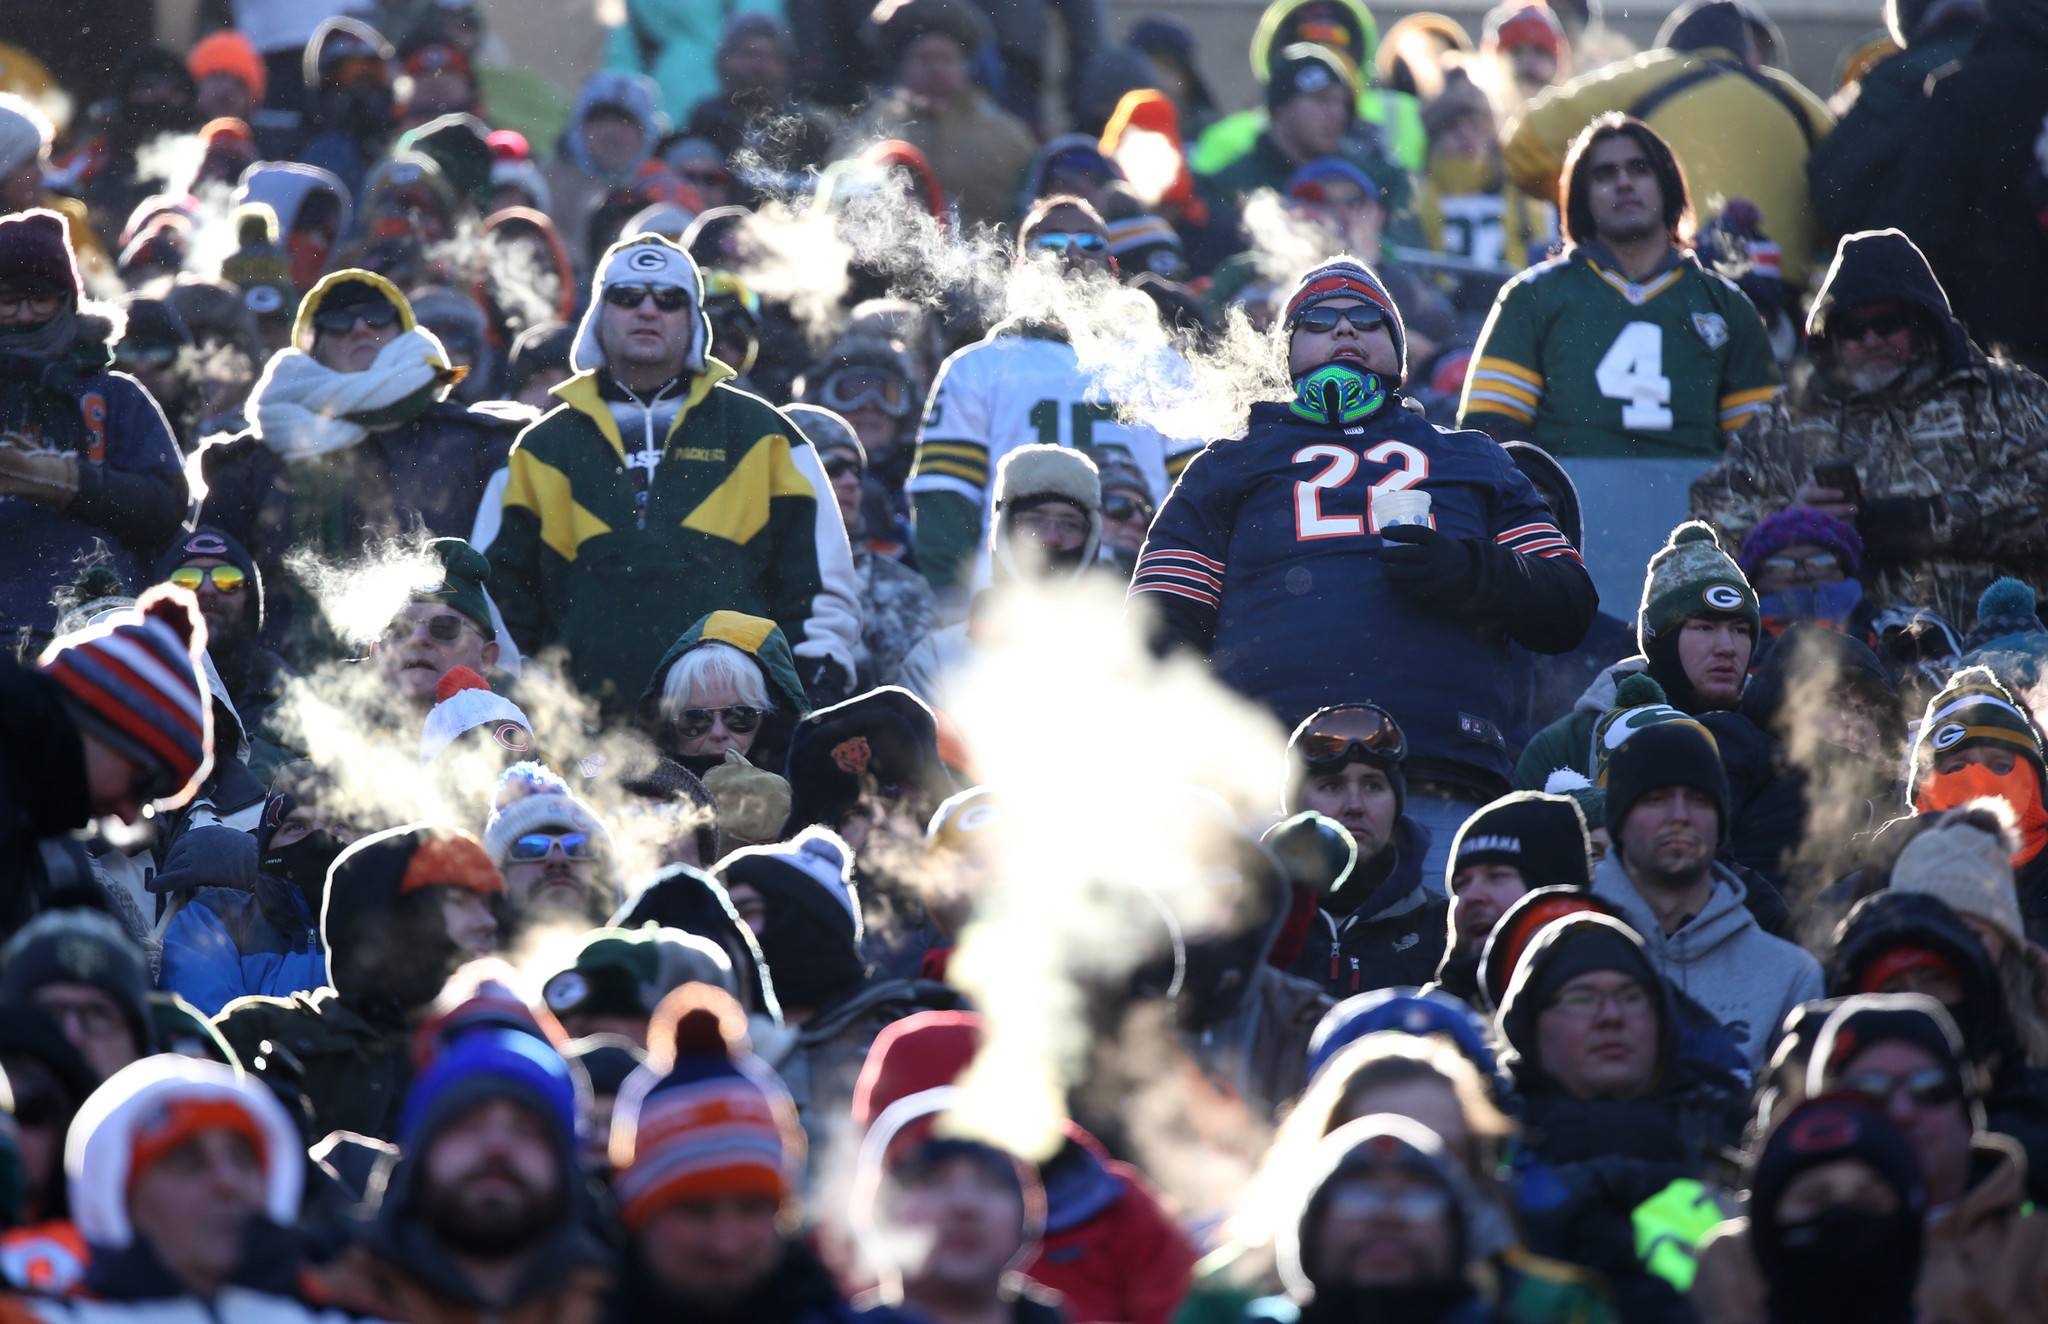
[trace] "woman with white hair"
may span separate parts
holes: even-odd
[[[721,764],[729,750],[739,753],[756,766],[779,772],[783,764],[789,731],[810,709],[788,642],[771,620],[732,611],[716,611],[694,623],[670,648],[657,665],[640,703],[641,716],[663,754],[700,776]]]

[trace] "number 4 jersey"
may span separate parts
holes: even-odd
[[[1582,245],[1520,274],[1503,289],[1480,337],[1461,404],[1460,423],[1498,436],[1532,440],[1562,459],[1622,456],[1633,458],[1722,455],[1723,437],[1765,408],[1781,381],[1762,321],[1737,286],[1701,267],[1690,252],[1675,253],[1671,264],[1639,285],[1625,278],[1599,245]]]
[[[1441,429],[1394,402],[1355,426],[1303,420],[1288,404],[1255,404],[1245,438],[1209,444],[1186,468],[1151,528],[1130,591],[1159,611],[1168,637],[1206,651],[1219,680],[1265,704],[1289,725],[1326,704],[1372,700],[1390,709],[1408,735],[1418,771],[1479,773],[1481,784],[1505,784],[1512,758],[1502,734],[1511,703],[1509,639],[1545,653],[1576,647],[1592,618],[1597,600],[1581,563],[1544,502],[1503,449],[1482,433]],[[1384,573],[1374,496],[1403,491],[1427,493],[1430,522],[1443,537],[1468,541],[1474,590],[1460,601],[1420,601],[1396,589]]]

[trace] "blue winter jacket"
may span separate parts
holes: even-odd
[[[297,888],[282,879],[259,873],[255,892],[216,887],[199,889],[172,920],[164,935],[161,984],[211,1018],[236,998],[250,995],[283,997],[320,988],[328,984],[327,961],[319,938],[319,920]]]

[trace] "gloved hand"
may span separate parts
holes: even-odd
[[[0,495],[20,496],[59,507],[68,505],[79,489],[79,458],[76,453],[49,449],[35,449],[0,441]]]
[[[776,840],[789,813],[792,795],[788,782],[774,773],[754,766],[736,750],[727,750],[721,763],[707,771],[701,779],[713,799],[720,834],[727,847],[757,845]]]
[[[189,828],[172,843],[164,867],[146,881],[146,889],[151,892],[178,892],[213,886],[253,893],[258,869],[258,852],[254,836],[218,823]]]
[[[1381,536],[1388,544],[1380,555],[1387,578],[1400,591],[1412,597],[1433,599],[1453,607],[1478,588],[1477,549],[1471,540],[1446,537],[1425,525],[1401,525],[1381,530]]]
[[[830,656],[814,657],[799,656],[795,659],[799,677],[814,709],[829,706],[849,697],[851,678],[840,664]]]

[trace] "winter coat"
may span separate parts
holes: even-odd
[[[1517,790],[1541,790],[1551,773],[1559,769],[1568,769],[1592,777],[1592,735],[1597,719],[1615,705],[1617,688],[1624,677],[1646,670],[1647,659],[1639,655],[1623,658],[1602,670],[1578,698],[1570,711],[1536,733],[1522,751],[1515,768],[1514,783]]]
[[[1833,132],[1813,147],[1808,163],[1808,180],[1815,217],[1823,233],[1845,234],[1899,223],[1899,211],[1907,195],[1924,185],[1903,172],[1907,154],[1926,110],[1930,76],[1964,56],[1977,38],[1976,24],[1942,26],[1937,31],[1914,37],[1906,47],[1874,65],[1857,81],[1854,98],[1843,112]]]
[[[1937,75],[1901,170],[1900,225],[1922,245],[1961,317],[1979,344],[2001,348],[2036,371],[2048,371],[2048,329],[2039,312],[2048,302],[2048,241],[2044,241],[2039,212],[2048,197],[2048,164],[2041,161],[2037,144],[2048,109],[2048,82],[2038,76],[2048,61],[2048,4],[2041,0],[1993,0],[1990,19],[1958,66]]]
[[[1025,1272],[1033,1282],[1059,1293],[1071,1324],[1166,1324],[1188,1290],[1196,1258],[1194,1247],[1181,1227],[1137,1169],[1110,1157],[1091,1136],[1070,1127],[1068,1143],[1040,1169],[1047,1200],[1046,1222],[1037,1255]]]
[[[653,1275],[635,1249],[629,1248],[601,1317],[608,1324],[647,1324],[651,1322],[723,1319],[754,1324],[916,1324],[917,1316],[887,1307],[860,1309],[848,1303],[822,1262],[800,1241],[786,1241],[782,1258],[754,1288],[724,1310],[714,1311],[701,1303],[678,1299]]]
[[[1273,1115],[1307,1086],[1309,1045],[1317,1025],[1336,1001],[1317,982],[1285,974],[1263,963],[1253,969],[1248,987],[1228,1017],[1193,1034],[1190,1049],[1206,1071],[1236,1092],[1256,1114]],[[1436,928],[1440,937],[1443,928],[1440,916]]]
[[[573,681],[616,714],[641,693],[658,660],[685,627],[714,611],[731,610],[774,620],[800,659],[837,661],[850,677],[859,609],[846,538],[815,452],[773,406],[726,383],[732,371],[715,360],[694,377],[664,440],[645,508],[638,507],[626,467],[627,445],[595,371],[580,374],[554,389],[561,404],[521,434],[509,458],[500,529],[489,547],[492,594],[513,637],[528,654],[553,644],[566,647]]]
[[[1353,911],[1341,916],[1319,907],[1291,973],[1319,986],[1336,999],[1380,988],[1421,985],[1430,981],[1441,959],[1447,938],[1448,900],[1421,874],[1431,841],[1430,831],[1404,815],[1398,820],[1390,846],[1391,860],[1376,885],[1358,881],[1372,889]],[[1361,864],[1369,872],[1377,860]]]
[[[904,681],[909,656],[918,649],[937,619],[937,604],[930,585],[923,575],[901,562],[858,545],[853,550],[854,571],[861,595],[862,632],[856,670],[855,692],[882,685],[903,684],[931,702],[933,695]]]
[[[1950,311],[1948,297],[1910,241],[1889,231],[1846,244],[1828,273],[1809,322],[1815,370],[1806,388],[1735,436],[1725,459],[1693,483],[1692,512],[1719,527],[1724,545],[1734,546],[1763,519],[1787,506],[1818,465],[1846,456],[1853,459],[1864,493],[1858,525],[1865,547],[1862,580],[1873,612],[1895,605],[1930,607],[1952,620],[1971,620],[1984,585],[2005,574],[2031,584],[2048,582],[2048,503],[2040,495],[2048,481],[2048,382],[2022,368],[1985,357]],[[1870,395],[1850,395],[1832,380],[1827,328],[1836,313],[1881,300],[1896,300],[1920,312],[1939,329],[1938,359],[1916,365],[1894,386]]]
[[[708,643],[721,643],[747,654],[760,667],[774,703],[774,710],[762,723],[746,756],[755,766],[773,770],[783,767],[790,729],[812,709],[797,672],[795,659],[781,630],[762,618],[721,610],[694,622],[663,654],[638,701],[639,718],[653,730],[663,753],[699,776],[722,762],[722,756],[706,759],[683,755],[669,735],[660,713],[661,694],[670,670],[688,654]]]
[[[1539,94],[1504,131],[1505,162],[1513,184],[1535,197],[1555,197],[1567,146],[1582,128],[1603,112],[1620,111],[1644,120],[1668,143],[1684,170],[1691,196],[1700,207],[1712,199],[1747,198],[1761,208],[1763,229],[1781,247],[1783,275],[1790,288],[1803,287],[1822,237],[1807,199],[1807,162],[1814,145],[1832,131],[1835,118],[1815,96],[1789,75],[1775,69],[1748,70],[1730,50],[1711,47],[1690,51],[1658,49],[1599,68]]]
[[[1795,945],[1766,933],[1746,904],[1748,885],[1727,863],[1713,863],[1714,890],[1703,910],[1675,932],[1667,935],[1625,871],[1617,850],[1602,860],[1593,873],[1593,894],[1617,907],[1624,920],[1641,936],[1657,969],[1673,986],[1695,999],[1720,1021],[1747,1057],[1752,1073],[1762,1073],[1786,1015],[1797,1005],[1823,996],[1822,972],[1816,959]]]
[[[302,1246],[297,1233],[260,1219],[253,1221],[241,1264],[211,1300],[200,1301],[169,1271],[147,1243],[139,1240],[122,1249],[97,1248],[78,1295],[59,1300],[12,1295],[0,1298],[0,1324],[184,1324],[189,1321],[208,1321],[212,1324],[351,1324],[356,1315],[312,1303],[312,1287],[303,1270]]]
[[[69,712],[62,686],[38,672],[0,655],[0,875],[11,881],[0,895],[0,934],[10,936],[43,908],[40,895],[50,879],[39,842],[84,827],[92,818],[81,733]]]
[[[1008,225],[1016,220],[1013,210],[1018,184],[1037,147],[1025,125],[998,107],[985,93],[970,84],[936,111],[925,110],[899,89],[879,97],[845,140],[856,147],[882,137],[908,142],[925,156],[965,225]]]
[[[875,1038],[889,1024],[919,1010],[957,1008],[960,995],[950,987],[922,980],[889,979],[865,982],[849,998],[824,1010],[802,1026],[782,1051],[766,1059],[786,1084],[816,1150],[822,1149],[834,1126],[850,1112],[856,1082]]]
[[[56,622],[53,591],[72,582],[82,561],[101,546],[112,556],[110,567],[133,592],[147,585],[146,573],[177,530],[188,496],[181,455],[168,421],[142,384],[128,374],[111,371],[110,324],[98,316],[81,312],[74,347],[46,364],[0,363],[0,433],[14,434],[13,444],[29,449],[53,449],[77,454],[78,492],[57,506],[22,496],[0,495],[0,545],[9,549],[8,572],[0,578],[0,634],[13,649],[22,630],[32,631],[30,657],[49,639]]]
[[[254,892],[220,887],[201,888],[172,918],[164,933],[161,986],[192,1004],[203,1016],[214,1017],[235,999],[251,996],[286,999],[323,988],[329,979],[317,916],[295,885],[271,875],[259,874]]]
[[[379,1139],[394,1138],[411,1068],[409,1036],[404,1027],[374,1024],[329,986],[284,996],[250,996],[229,1003],[214,1017],[214,1025],[242,1062],[253,1060],[266,1039],[274,1042],[299,1060],[303,1093],[314,1111],[308,1134],[321,1138],[335,1131],[348,1131]]]
[[[1916,1300],[1924,1318],[1944,1324],[2037,1324],[2048,1319],[2048,1214],[2033,1212],[2025,1203],[2025,1158],[2010,1137],[1980,1132],[1973,1140],[1971,1182],[1961,1198],[1929,1215]],[[1765,1324],[1766,1286],[1751,1247],[1749,1219],[1741,1216],[1720,1225],[1702,1246],[1690,1299],[1700,1324]]]

